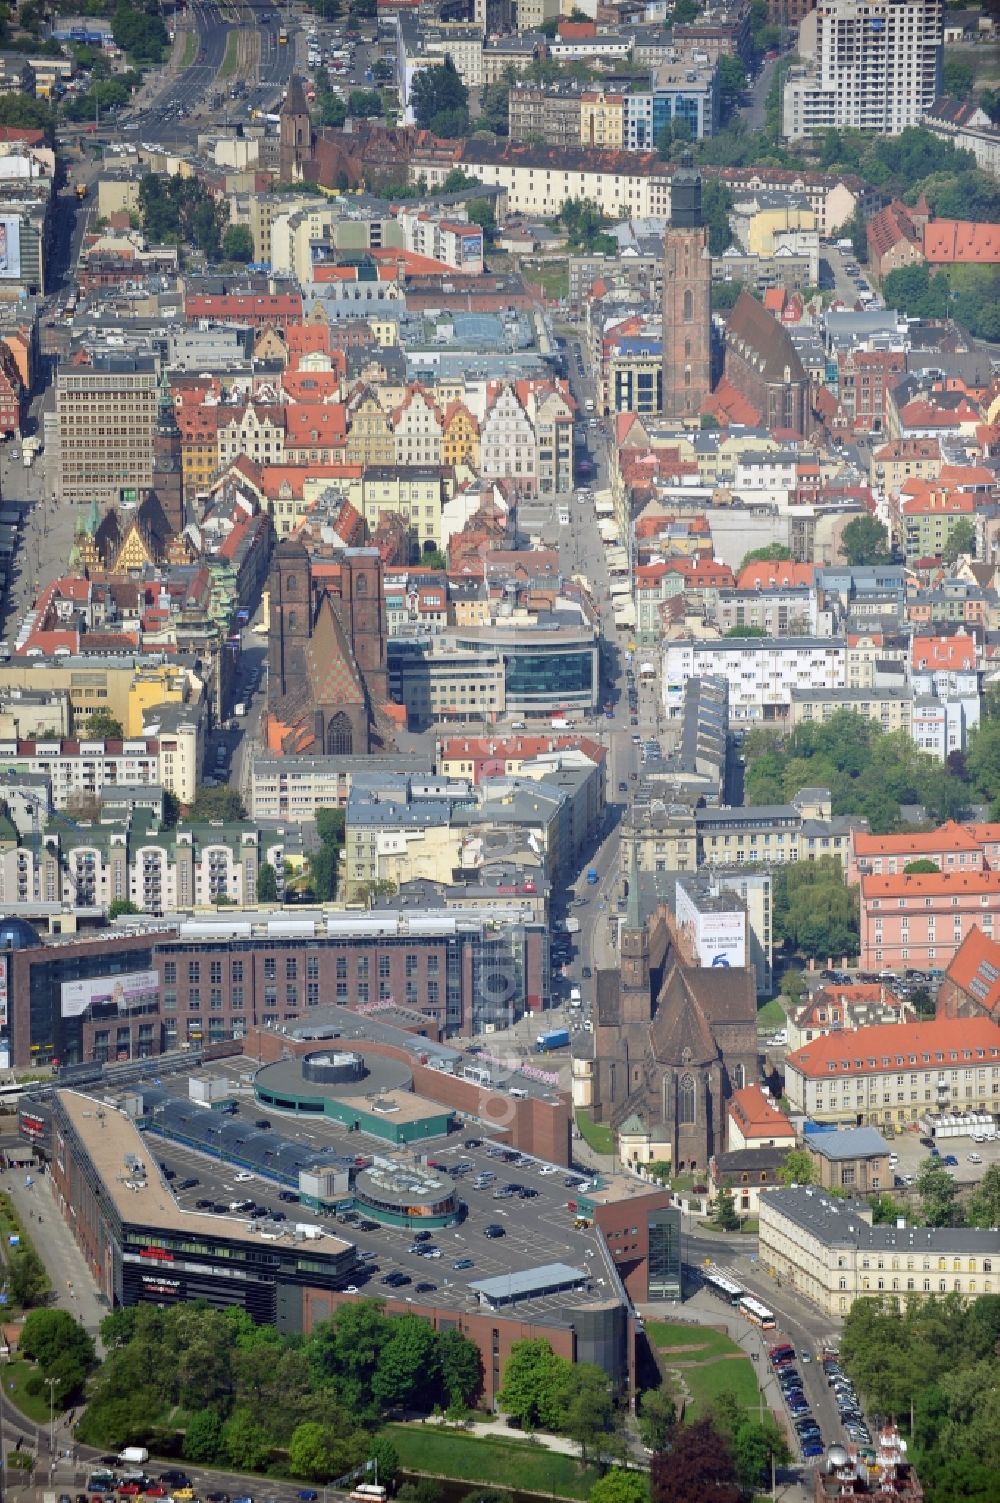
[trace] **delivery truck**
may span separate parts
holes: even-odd
[[[568,1030],[564,1028],[550,1030],[537,1036],[535,1048],[537,1052],[542,1053],[569,1047],[570,1035]]]
[[[118,1464],[124,1466],[140,1466],[149,1461],[149,1452],[147,1448],[138,1446],[127,1446],[118,1455]]]

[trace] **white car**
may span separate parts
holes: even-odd
[[[254,1179],[254,1175],[251,1173],[246,1171],[242,1171],[237,1173],[234,1177],[235,1182],[240,1183],[250,1182]]]
[[[539,1171],[541,1175],[546,1176],[555,1174],[559,1171],[555,1165],[545,1164],[540,1167]]]
[[[968,1162],[975,1165],[979,1165],[983,1163],[982,1156],[976,1152],[970,1152],[967,1156]]]

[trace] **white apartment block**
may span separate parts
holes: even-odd
[[[569,165],[567,149],[526,146],[516,160],[505,160],[493,144],[470,140],[462,151],[460,167],[486,185],[506,189],[508,212],[555,218],[567,198],[589,198],[604,215],[612,218],[669,217],[671,201],[669,164],[656,162],[648,166],[622,150],[591,154],[582,148],[576,153],[580,160]],[[454,164],[422,161],[417,153],[409,168],[413,182],[424,176],[431,188],[440,187]],[[600,156],[601,162],[587,159]]]
[[[942,0],[819,0],[817,7],[804,18],[799,31],[799,54],[809,60],[804,67],[790,69],[784,86],[783,133],[789,139],[801,139],[829,127],[851,128],[893,136],[918,123],[942,90]]]
[[[682,711],[685,685],[690,678],[720,676],[729,684],[729,725],[785,720],[790,714],[793,690],[840,689],[846,682],[846,642],[805,636],[776,638],[736,638],[713,641],[686,639],[666,643],[663,654],[663,701],[668,717],[678,718]]]
[[[52,805],[63,810],[74,796],[100,796],[104,790],[122,786],[160,784],[186,803],[194,797],[193,790],[181,791],[176,782],[179,766],[187,764],[187,758],[175,760],[173,751],[167,767],[159,740],[151,738],[136,738],[122,741],[84,740],[37,742],[0,741],[0,774],[41,774],[50,780]]]

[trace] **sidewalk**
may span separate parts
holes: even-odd
[[[53,1306],[66,1310],[80,1320],[97,1343],[100,1356],[99,1325],[107,1311],[97,1300],[94,1281],[70,1230],[57,1207],[51,1179],[39,1170],[7,1170],[0,1175],[0,1185],[10,1196],[45,1267],[53,1288]],[[32,1181],[30,1188],[24,1183],[29,1174]]]
[[[423,1419],[416,1423],[438,1426],[480,1439],[532,1441],[545,1449],[579,1459],[579,1447],[577,1443],[565,1437],[537,1431],[528,1434],[520,1430],[510,1430],[503,1420],[487,1421],[469,1421],[455,1427],[442,1416]]]

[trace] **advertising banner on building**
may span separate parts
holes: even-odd
[[[0,1032],[5,1032],[8,1025],[8,959],[6,955],[0,954]]]
[[[0,217],[0,279],[19,279],[21,274],[20,220],[15,216],[4,215]]]
[[[114,1006],[119,1014],[156,1005],[159,994],[159,977],[157,971],[143,971],[134,973],[61,983],[61,1014],[64,1018],[80,1016],[89,1007],[101,1007]]]

